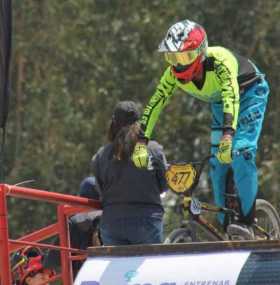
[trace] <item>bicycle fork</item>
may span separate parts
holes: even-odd
[[[204,203],[202,203],[197,199],[193,197],[192,198],[188,198],[184,199],[184,206],[187,211],[188,209],[191,219],[193,220],[203,227],[219,240],[225,240],[225,238],[223,234],[219,232],[217,228],[216,228],[209,222],[203,217],[201,215],[201,211],[203,210],[212,211],[216,211],[214,212],[220,211],[220,208],[212,206],[211,210],[209,206]],[[193,234],[196,231],[192,231]]]

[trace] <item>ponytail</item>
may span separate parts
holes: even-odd
[[[127,161],[129,160],[133,152],[135,145],[138,140],[140,131],[141,129],[140,124],[139,122],[135,122],[134,124],[128,125],[122,127],[116,132],[112,142],[113,144],[113,149],[114,155],[118,160],[122,160]],[[111,126],[110,130],[112,129],[112,135],[114,129],[112,125]],[[110,137],[110,132],[109,133],[109,139]]]

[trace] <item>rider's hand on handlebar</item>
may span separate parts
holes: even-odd
[[[232,162],[232,136],[228,134],[226,134],[221,138],[218,151],[216,155],[216,156],[220,163],[224,164],[228,164]]]
[[[147,146],[145,142],[137,142],[134,148],[134,150],[131,158],[135,166],[139,168],[147,168],[148,164],[148,151]]]

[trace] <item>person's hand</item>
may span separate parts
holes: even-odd
[[[216,155],[217,158],[221,164],[228,164],[232,162],[232,136],[230,135],[224,135],[221,139],[219,145],[219,147],[218,151]]]
[[[147,168],[148,164],[148,152],[147,145],[143,142],[137,142],[134,148],[134,150],[132,156],[132,160],[134,164],[137,168]]]

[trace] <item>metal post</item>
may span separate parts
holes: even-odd
[[[70,246],[69,233],[68,228],[68,224],[66,216],[64,212],[64,207],[63,205],[59,205],[57,209],[58,225],[59,230],[60,246],[69,248]],[[60,252],[61,260],[61,270],[62,280],[64,285],[69,285],[73,284],[72,266],[70,252],[68,251],[62,251]]]
[[[0,270],[1,284],[12,284],[11,273],[9,255],[9,251],[8,232],[8,222],[7,211],[6,194],[3,186],[1,184],[0,186],[0,254]]]

